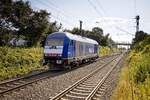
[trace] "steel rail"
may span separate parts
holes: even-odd
[[[43,71],[38,73],[26,76],[13,79],[9,80],[5,80],[1,82],[0,81],[0,85],[1,85],[13,82],[18,81],[24,79],[25,79],[38,75],[48,72],[48,69],[47,71]]]
[[[122,58],[122,55],[119,59],[113,66],[106,74],[102,79],[102,81],[101,79],[97,85],[93,90],[88,96],[85,100],[91,100],[92,98],[98,90],[109,76],[113,70],[118,64]]]
[[[43,77],[38,79],[31,80],[30,82],[26,82],[26,81],[21,81],[22,83],[19,82],[20,80],[23,80],[19,78],[18,80],[15,80],[15,81],[10,81],[6,83],[7,85],[11,85],[10,83],[12,83],[13,84],[12,82],[16,82],[17,84],[20,83],[19,85],[16,86],[14,85],[14,87],[12,87],[10,86],[10,88],[7,89],[7,87],[9,87],[9,86],[6,86],[6,87],[0,87],[0,88],[4,88],[4,90],[0,91],[0,95],[3,95],[3,94],[15,90],[25,86],[36,82],[48,78],[49,76],[46,77]],[[39,73],[38,75],[42,74],[47,72]],[[35,76],[35,75],[33,75],[31,77]],[[5,85],[5,83],[3,83]],[[25,78],[22,78],[25,79]],[[15,83],[14,84],[15,84]]]
[[[23,79],[29,78],[33,76],[39,75],[45,72],[49,72],[48,71],[45,71],[41,72],[31,75],[17,78],[14,79],[1,81],[0,84],[1,85],[9,83]],[[108,55],[104,56],[103,56],[97,59],[97,61],[100,60],[107,58],[105,57],[110,57],[115,55],[108,56]]]
[[[57,95],[49,99],[52,100],[59,100],[60,99],[66,94],[77,86],[85,81],[96,73],[100,70],[104,68],[106,66],[112,62],[117,58],[119,57],[116,57],[112,59],[106,63],[102,65],[100,65],[102,66],[92,72],[81,79],[66,89]],[[97,66],[99,66],[98,64]]]
[[[44,71],[42,72],[27,76],[14,79],[6,81],[0,82],[0,96],[11,91],[18,89],[25,86],[36,82],[47,78],[51,76],[47,76],[40,78],[32,80],[28,81],[30,82],[24,80],[28,79],[33,78],[33,77],[41,74],[41,75],[48,72],[49,71]],[[105,59],[105,58],[114,56],[116,55],[112,55],[110,56],[106,56],[100,57],[99,61],[100,60]],[[12,86],[8,87],[10,86],[6,87],[8,86],[4,87],[6,84],[9,85],[14,84],[12,83],[16,84],[16,83],[19,85],[15,86],[15,85],[11,87]],[[20,82],[21,80],[21,84]]]

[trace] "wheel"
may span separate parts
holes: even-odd
[[[67,68],[70,70],[73,68],[70,66]]]
[[[48,63],[49,70],[50,69],[54,67],[51,63]]]
[[[69,71],[72,67],[69,65],[63,65],[64,69],[69,69]]]

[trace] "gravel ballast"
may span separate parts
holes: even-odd
[[[33,84],[26,86],[21,89],[14,91],[13,91],[10,93],[6,94],[2,97],[0,97],[0,100],[48,100],[49,98],[54,96],[62,91],[74,83],[88,74],[93,71],[98,67],[100,66],[95,66],[98,64],[96,63],[101,63],[102,66],[103,62],[103,61],[100,62],[96,61],[98,62],[94,63],[81,67],[65,73],[54,77],[51,77]],[[106,57],[104,62],[109,60],[108,59],[108,57],[107,59]]]

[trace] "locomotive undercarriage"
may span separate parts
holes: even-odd
[[[80,66],[78,65],[86,63],[91,62],[89,63],[96,61],[94,60],[98,58],[98,56],[92,56],[94,57],[82,58],[78,58],[80,57],[76,58],[64,59],[60,58],[56,58],[44,57],[42,64],[44,65],[48,65],[49,69],[53,69],[51,70],[55,69],[53,70],[58,69],[70,69],[75,66]]]

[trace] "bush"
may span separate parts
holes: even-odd
[[[43,49],[41,48],[16,48],[4,47],[0,47],[0,80],[3,80],[11,77],[15,77],[16,76],[25,74],[37,69],[41,68],[45,68],[39,65],[41,64],[39,62],[42,57],[43,53]]]
[[[126,62],[129,63],[126,65],[130,67],[124,67],[129,71],[124,70],[120,73],[122,74],[126,74],[123,76],[129,76],[127,77],[121,77],[118,84],[117,88],[114,93],[113,95],[113,99],[116,100],[116,99],[123,100],[132,100],[130,99],[139,100],[150,100],[150,95],[149,97],[150,89],[150,38],[147,38],[147,39],[143,41],[138,44],[136,44],[135,49],[133,49],[130,53]]]
[[[149,64],[150,58],[150,49],[144,49],[144,50],[138,53],[131,53],[132,55],[130,59],[130,63],[129,64],[131,67],[131,73],[133,77],[134,82],[137,83],[144,82],[148,77],[150,74],[150,62]],[[147,48],[146,46],[145,48]],[[144,53],[145,52],[147,53]]]
[[[134,45],[134,49],[136,52],[140,52],[141,51],[148,45],[150,45],[150,35],[146,36],[148,37],[144,37],[146,38],[142,41]]]
[[[119,49],[115,48],[111,48],[102,46],[103,47],[99,47],[99,51],[100,49],[99,54],[101,56],[109,55],[114,53],[119,52]]]

